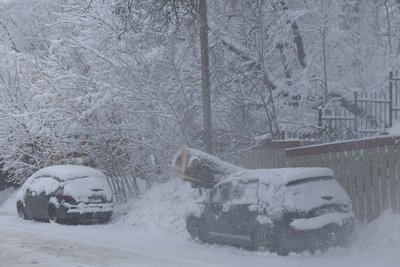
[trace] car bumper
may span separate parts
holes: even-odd
[[[111,203],[93,204],[88,204],[80,203],[77,205],[60,205],[58,209],[58,216],[60,220],[66,220],[64,221],[75,220],[81,221],[88,220],[106,220],[111,217],[113,212],[113,208]]]
[[[348,219],[344,224],[340,225],[334,223],[323,226],[322,228],[310,230],[297,230],[290,227],[282,233],[284,242],[284,245],[288,251],[298,251],[296,252],[307,250],[314,251],[319,249],[323,250],[333,246],[344,246],[348,243],[352,233],[354,226],[354,220]]]

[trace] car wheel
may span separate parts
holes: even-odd
[[[254,231],[252,239],[254,248],[261,251],[267,251],[271,250],[272,236],[271,231],[271,227],[263,225],[259,225]]]
[[[99,217],[98,219],[98,223],[103,224],[109,223],[111,219],[111,215],[106,215],[108,216]]]
[[[48,213],[49,222],[52,223],[58,223],[59,221],[57,210],[55,206],[51,205],[49,208]]]
[[[281,234],[277,234],[277,235],[273,237],[273,241],[271,243],[271,251],[275,252],[279,255],[282,256],[286,256],[289,254],[289,250],[288,249],[285,245],[285,239],[283,235]]]
[[[206,225],[204,221],[199,218],[195,217],[188,217],[186,221],[186,226],[188,231],[192,238],[196,240],[197,239],[201,241],[202,242],[206,242],[208,239],[208,230]]]
[[[27,217],[25,211],[24,205],[20,202],[17,202],[17,210],[19,217],[24,218],[22,219],[27,219]]]

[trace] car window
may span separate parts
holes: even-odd
[[[42,176],[35,177],[33,181],[45,178],[48,178],[56,180],[58,182],[62,182],[62,180],[60,178],[48,175],[40,175]]]
[[[320,177],[310,177],[297,180],[293,181],[287,183],[286,186],[291,187],[289,186],[294,186],[299,185],[316,181],[328,181],[333,180],[333,177],[331,176],[322,176]]]
[[[228,200],[229,201],[239,204],[243,204],[256,203],[257,201],[258,180],[246,180],[244,181],[236,181],[236,182],[232,184],[231,190],[229,191]]]
[[[232,185],[231,183],[225,183],[220,185],[211,192],[211,203],[222,203],[226,202],[229,198],[229,196]]]
[[[54,192],[59,188],[60,184],[58,180],[53,177],[49,176],[42,176],[32,180],[32,181],[28,187],[29,190],[37,195],[44,193],[47,195]]]

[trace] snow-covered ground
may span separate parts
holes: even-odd
[[[369,224],[357,227],[352,245],[349,249],[335,248],[313,255],[308,253],[294,254],[284,257],[269,252],[257,252],[221,245],[199,244],[191,240],[184,227],[184,216],[186,209],[193,201],[193,191],[188,184],[174,179],[167,183],[155,186],[138,200],[120,209],[109,225],[86,225],[72,226],[25,221],[17,217],[15,209],[15,194],[9,191],[0,193],[0,266],[55,266],[59,267],[84,266],[273,266],[289,266],[306,267],[320,266],[329,267],[362,266],[400,266],[400,216],[387,210],[381,217]]]

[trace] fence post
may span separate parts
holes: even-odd
[[[318,109],[318,126],[321,127],[322,127],[322,106],[319,106]]]
[[[393,73],[391,70],[389,73],[389,98],[390,102],[389,107],[389,128],[393,126]]]
[[[354,126],[355,132],[357,137],[359,137],[358,132],[358,123],[357,119],[358,105],[358,93],[356,92],[354,92],[354,107],[355,105],[354,112]]]
[[[281,140],[285,140],[285,131],[281,131]]]

